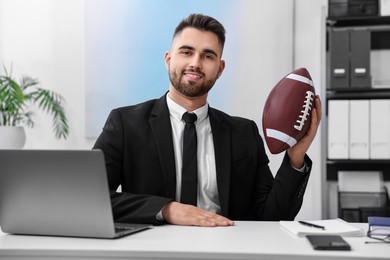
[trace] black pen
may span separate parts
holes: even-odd
[[[317,228],[321,228],[319,229],[325,230],[325,227],[323,226],[318,225],[311,223],[303,221],[297,221],[301,224],[307,226]]]

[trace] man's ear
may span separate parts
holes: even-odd
[[[225,67],[225,62],[226,61],[222,60],[220,62],[218,74],[218,78],[221,76]]]
[[[169,51],[168,50],[165,54],[164,61],[165,59],[165,65],[168,70],[170,66],[170,64],[171,56]]]

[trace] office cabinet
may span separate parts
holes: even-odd
[[[323,140],[324,153],[326,157],[323,167],[326,173],[325,177],[328,186],[338,182],[338,171],[364,171],[368,172],[379,171],[383,174],[384,181],[390,181],[390,69],[390,16],[384,17],[370,17],[336,18],[327,20],[326,37],[326,77],[325,116],[323,121],[326,131]],[[367,204],[362,204],[360,208],[358,203],[364,201],[365,193],[351,194],[338,194],[336,204],[338,215],[348,216],[351,209],[342,207],[355,200],[357,204],[353,210],[366,208],[367,213]],[[385,204],[380,204],[378,208],[384,208],[390,206],[387,199]],[[383,199],[383,194],[380,194],[379,198]],[[379,194],[367,196],[375,197]],[[375,212],[375,206],[371,209]],[[333,197],[328,194],[329,198]]]

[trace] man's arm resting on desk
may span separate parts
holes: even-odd
[[[176,225],[199,226],[213,227],[216,226],[229,226],[234,225],[234,222],[220,215],[210,212],[204,210],[191,205],[184,204],[165,198],[157,196],[138,195],[126,193],[117,193],[111,190],[111,197],[115,221],[118,222],[146,223],[157,224],[157,225],[167,223]],[[162,218],[159,218],[157,213],[160,208]],[[135,210],[130,210],[132,208]]]
[[[167,223],[163,220],[160,220],[156,218],[157,213],[166,205],[173,200],[168,198],[158,196],[146,195],[140,195],[124,192],[119,193],[114,191],[110,191],[112,207],[115,222],[124,223],[141,223],[161,225]]]

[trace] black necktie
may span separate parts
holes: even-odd
[[[194,122],[198,119],[196,115],[197,114],[185,112],[182,117],[186,124],[184,129],[183,148],[183,154],[182,175],[181,198],[181,203],[190,204],[196,206],[197,204],[197,138],[195,126]]]

